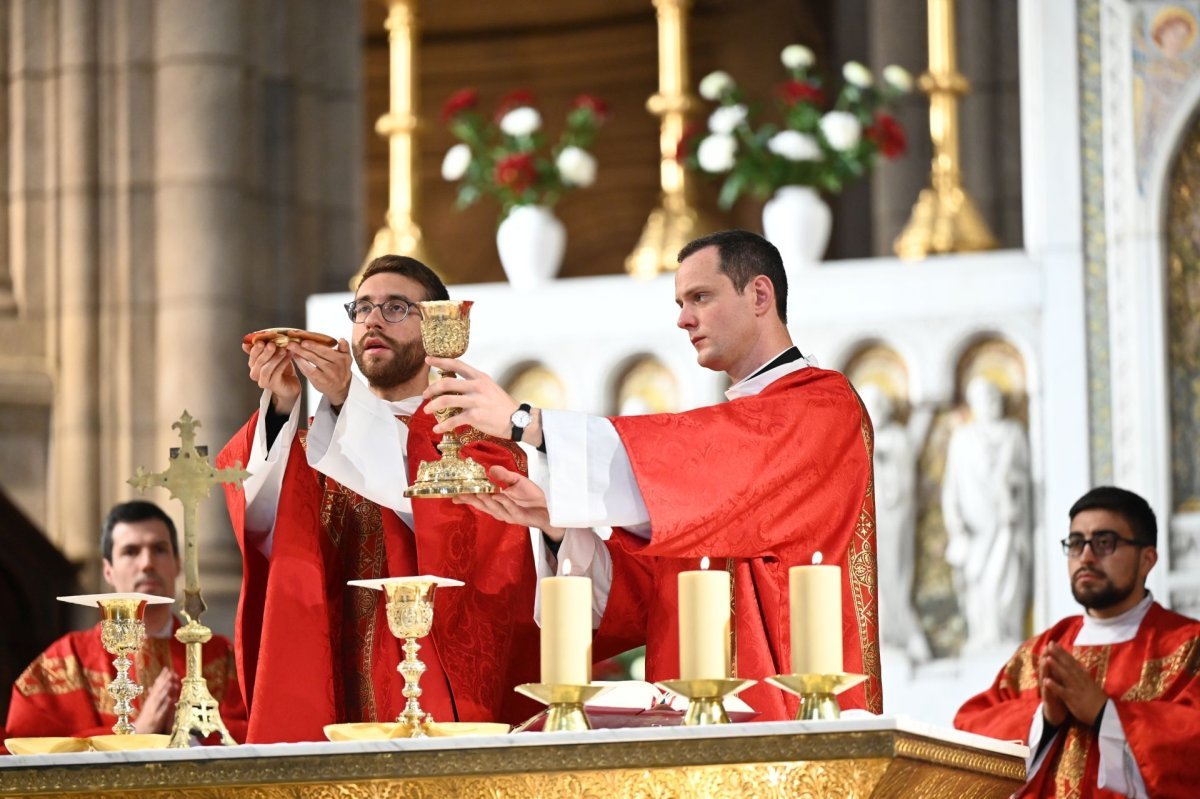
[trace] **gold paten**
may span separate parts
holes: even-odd
[[[674,271],[677,267],[676,255],[686,243],[710,230],[712,226],[692,207],[688,177],[683,164],[675,156],[684,131],[687,112],[695,106],[695,98],[688,92],[688,14],[692,0],[652,0],[657,12],[659,88],[647,101],[647,110],[660,118],[660,206],[652,211],[636,246],[625,262],[625,270],[636,278],[650,278],[662,272]]]
[[[202,739],[216,731],[224,745],[237,745],[220,716],[218,703],[212,696],[202,672],[202,645],[212,638],[212,631],[199,621],[206,608],[200,590],[196,523],[199,500],[208,496],[214,486],[223,483],[239,483],[250,475],[237,463],[232,468],[214,469],[207,457],[207,446],[195,446],[195,429],[202,425],[185,410],[172,427],[179,430],[182,446],[171,449],[169,467],[163,472],[147,473],[140,465],[128,483],[143,492],[149,487],[158,486],[168,489],[171,497],[180,501],[184,510],[184,534],[183,567],[185,575],[185,596],[182,613],[188,622],[174,634],[186,647],[186,673],[182,682],[169,748],[187,748],[193,733]]]
[[[428,264],[423,234],[416,220],[416,135],[420,122],[416,114],[417,102],[417,57],[418,27],[417,0],[382,0],[389,10],[384,27],[388,31],[389,53],[389,110],[376,121],[375,129],[377,134],[387,139],[389,148],[388,206],[383,227],[378,230],[362,266],[349,283],[350,291],[356,291],[363,271],[374,258],[387,254],[395,254],[409,256]]]
[[[403,492],[407,498],[442,498],[467,494],[493,494],[496,487],[488,480],[485,468],[472,459],[461,455],[462,445],[454,431],[447,431],[437,447],[442,456],[438,461],[424,461],[419,464],[416,480]],[[428,355],[443,358],[457,358],[462,356],[469,344],[469,314],[472,301],[428,301],[419,303],[421,311],[421,330],[424,346]],[[438,421],[443,422],[461,412],[457,407],[434,412]],[[444,372],[443,376],[451,378],[456,377],[454,372]]]
[[[796,720],[809,720],[836,719],[840,717],[840,707],[836,695],[865,681],[866,674],[833,673],[831,674],[782,674],[772,678],[767,678],[767,682],[788,692],[800,696],[801,701]]]
[[[515,691],[547,705],[543,732],[573,731],[590,730],[591,726],[584,709],[584,704],[591,698],[604,690],[604,686],[532,683],[516,686]],[[535,717],[516,729],[520,731],[539,717]]]
[[[660,682],[655,685],[689,699],[689,704],[682,723],[685,726],[698,726],[718,724],[729,724],[730,720],[723,704],[724,697],[734,695],[756,683],[755,680],[734,679],[715,680],[677,680]]]
[[[972,200],[963,188],[960,164],[958,100],[970,90],[969,81],[957,70],[955,36],[954,0],[928,0],[929,71],[919,77],[920,88],[930,96],[930,129],[934,152],[931,168],[931,187],[922,190],[904,229],[894,242],[894,250],[901,259],[918,260],[929,255],[994,249],[999,245]]]
[[[101,611],[101,643],[107,653],[117,656],[113,662],[118,675],[108,686],[107,690],[114,700],[117,722],[112,728],[114,735],[131,735],[137,731],[128,719],[132,710],[131,701],[143,693],[143,687],[129,678],[130,655],[139,649],[145,636],[143,615],[147,602],[138,599],[112,598],[97,600]]]

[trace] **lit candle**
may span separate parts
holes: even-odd
[[[789,571],[790,602],[791,663],[793,674],[830,674],[843,672],[841,625],[842,621],[841,568],[835,565],[793,566]],[[819,552],[813,563],[820,563]]]
[[[680,669],[680,680],[727,679],[730,675],[730,574],[724,570],[707,570],[708,558],[703,558],[701,571],[680,572],[678,578]]]
[[[592,645],[592,580],[582,576],[569,576],[571,562],[565,559],[563,570],[566,576],[548,577],[541,580],[541,679],[543,684],[560,685],[588,685],[591,681]]]

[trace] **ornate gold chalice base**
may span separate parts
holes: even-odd
[[[433,721],[433,717],[421,709],[419,699],[422,693],[419,682],[427,667],[417,655],[420,648],[417,639],[430,635],[434,610],[434,594],[437,587],[452,587],[465,585],[462,581],[432,576],[418,576],[349,581],[349,585],[385,591],[387,599],[387,615],[389,628],[396,637],[403,639],[405,656],[397,668],[404,678],[405,686],[402,692],[406,700],[405,707],[395,722],[408,728],[406,732],[394,732],[391,737],[422,737],[426,736],[425,725]]]
[[[112,593],[108,594],[67,596],[57,598],[61,601],[99,608],[101,612],[101,641],[105,651],[116,656],[113,662],[117,676],[106,688],[114,700],[117,722],[112,728],[114,735],[133,735],[137,731],[128,719],[133,710],[131,702],[143,693],[143,687],[130,679],[131,655],[138,651],[145,637],[144,610],[147,605],[171,603],[174,599],[138,593]]]
[[[789,674],[768,678],[767,682],[788,692],[800,696],[801,701],[796,720],[819,720],[836,719],[840,717],[840,707],[836,695],[867,680],[865,674],[831,673],[828,674]]]
[[[689,699],[682,726],[699,726],[731,723],[723,703],[725,697],[734,695],[756,683],[756,680],[731,679],[697,679],[664,681],[655,684],[659,687]]]
[[[445,433],[437,448],[441,454],[440,460],[421,462],[418,467],[417,478],[404,492],[407,497],[434,498],[468,494],[485,494],[494,492],[496,487],[488,480],[485,468],[472,459],[461,455],[462,444],[455,433],[451,431]],[[469,341],[469,312],[473,303],[469,301],[429,301],[419,303],[421,311],[421,329],[424,346],[430,356],[445,358],[458,358],[466,351]],[[434,412],[438,422],[443,422],[461,412],[457,407]],[[444,376],[454,378],[457,374],[445,371]]]
[[[517,685],[514,690],[537,701],[547,705],[546,718],[542,731],[549,732],[589,730],[591,726],[584,709],[584,704],[609,686],[593,685],[575,685],[536,683]]]

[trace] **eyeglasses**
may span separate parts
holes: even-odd
[[[373,303],[365,299],[348,302],[344,306],[348,316],[355,324],[364,324],[374,308],[379,308],[384,320],[391,323],[398,323],[404,321],[417,304],[400,299],[392,298],[380,303]],[[417,312],[418,316],[420,312],[418,308]]]
[[[1064,553],[1071,557],[1077,558],[1082,556],[1085,547],[1090,545],[1094,555],[1098,558],[1103,558],[1113,553],[1120,543],[1139,547],[1148,545],[1140,542],[1135,539],[1124,538],[1111,531],[1102,531],[1095,533],[1090,539],[1079,535],[1073,535],[1061,541]]]

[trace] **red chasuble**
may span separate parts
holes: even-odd
[[[611,419],[625,446],[651,519],[651,541],[617,529],[608,545],[614,561],[613,585],[597,639],[614,636],[630,640],[640,635],[647,645],[647,680],[655,681],[679,677],[677,574],[698,568],[702,556],[733,572],[736,676],[760,681],[739,695],[766,720],[794,719],[799,699],[762,682],[767,677],[790,672],[789,567],[811,563],[815,552],[822,552],[824,563],[843,567],[842,625],[845,672],[868,674],[867,683],[840,695],[841,707],[882,712],[877,625],[874,502],[872,478],[873,433],[867,413],[844,375],[808,367],[775,380],[758,395],[688,412]]]
[[[414,500],[415,533],[393,512],[364,498],[308,466],[301,435],[293,442],[278,505],[270,560],[246,540],[244,494],[230,486],[226,490],[230,516],[245,560],[237,621],[238,668],[250,712],[249,742],[324,740],[323,725],[337,722],[394,721],[404,708],[403,679],[396,670],[404,652],[388,627],[383,593],[346,585],[348,580],[429,574],[463,580],[466,586],[437,590],[432,635],[420,641],[420,656],[427,668],[420,682],[422,708],[439,720],[520,722],[540,708],[512,691],[515,685],[538,680],[539,632],[532,618],[536,577],[527,528],[512,526],[443,499]],[[486,467],[497,464],[525,473],[526,467],[521,449],[466,430],[464,453]],[[421,461],[437,459],[434,417],[419,410],[408,422],[409,481]],[[248,461],[257,415],[226,446],[217,462],[222,466]]]
[[[1155,603],[1149,609],[1134,639],[1113,645],[1072,646],[1083,623],[1082,616],[1070,617],[1022,645],[1001,671],[991,688],[965,703],[954,720],[958,728],[1004,740],[1026,740],[1040,701],[1037,662],[1051,640],[1069,650],[1111,698],[1150,797],[1196,797],[1200,774],[1200,622],[1172,612]],[[1091,726],[1068,720],[1052,741],[1040,768],[1016,796],[1113,797],[1121,795],[1098,788],[1099,750],[1097,735]]]
[[[114,656],[106,652],[101,643],[101,628],[99,624],[88,630],[69,633],[56,641],[26,669],[14,684],[5,737],[71,736],[77,737],[110,734],[117,721],[113,699],[107,690],[107,683],[115,678]],[[245,741],[247,716],[238,685],[233,653],[228,639],[215,635],[202,649],[202,671],[228,731],[239,742]],[[169,667],[182,678],[186,673],[185,646],[172,636],[168,638],[147,637],[130,670],[131,677],[147,691],[163,669]],[[219,743],[219,736],[210,736],[206,743]],[[133,704],[140,707],[140,697]]]

